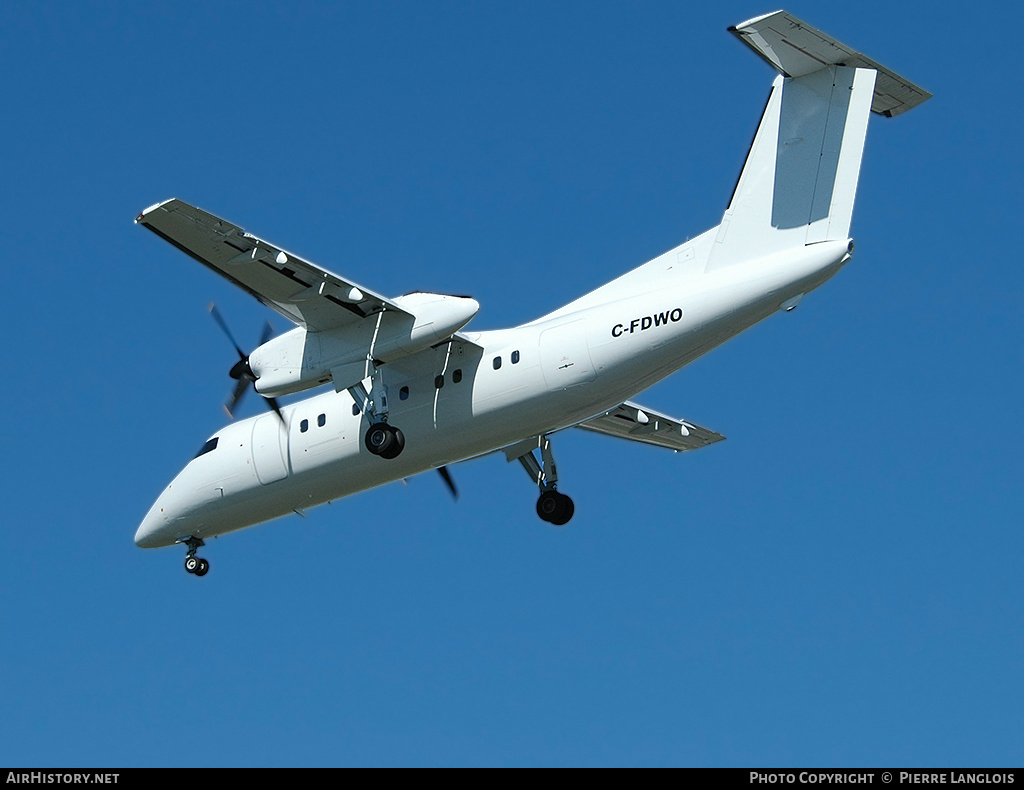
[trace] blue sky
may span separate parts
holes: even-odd
[[[474,295],[483,306],[471,330],[527,322],[719,223],[770,86],[772,71],[725,30],[774,6],[665,3],[7,3],[0,10],[0,57],[5,77],[0,225],[7,261],[0,269],[11,317],[6,354],[4,570],[0,576],[1,764],[44,766],[535,765],[1019,766],[1024,758],[1021,459],[1020,67],[998,24],[1008,6],[980,4],[968,15],[920,3],[792,4],[788,10],[930,90],[936,98],[899,119],[872,118],[854,220],[855,260],[791,314],[776,315],[638,397],[638,401],[724,433],[728,442],[680,456],[576,431],[554,437],[562,489],[577,502],[571,526],[554,530],[534,516],[535,494],[519,467],[491,457],[452,468],[463,496],[453,504],[436,475],[425,475],[207,543],[211,574],[200,580],[183,572],[183,549],[139,550],[131,537],[155,496],[221,422],[234,353],[206,311],[216,301],[243,345],[255,343],[267,318],[282,332],[284,320],[131,222],[142,208],[172,196],[188,200],[385,295],[424,290]]]

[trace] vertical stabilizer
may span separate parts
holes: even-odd
[[[742,23],[730,30],[779,71],[766,108],[731,201],[719,227],[707,268],[714,269],[808,244],[848,239],[869,114],[873,111],[888,116],[899,114],[930,97],[929,93],[782,11]]]

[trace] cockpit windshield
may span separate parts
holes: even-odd
[[[218,441],[218,437],[215,436],[207,441],[200,449],[194,457],[197,458],[212,451],[217,447]]]

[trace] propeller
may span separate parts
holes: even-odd
[[[458,491],[446,466],[440,466],[438,471],[451,493],[454,499],[458,500]]]
[[[229,376],[238,382],[224,407],[229,416],[233,418],[233,413],[251,384],[255,384],[256,377],[250,365],[248,357],[236,341],[227,324],[214,304],[210,304],[210,311],[212,316],[234,347],[239,356],[239,361],[234,364],[229,372]],[[284,422],[283,416],[275,398],[263,396],[265,401],[270,409]],[[263,345],[270,337],[274,330],[268,321],[260,340],[259,345]]]

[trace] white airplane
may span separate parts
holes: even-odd
[[[677,451],[696,449],[725,438],[717,433],[633,403],[631,397],[778,310],[792,310],[807,293],[833,276],[851,257],[850,225],[869,113],[895,116],[930,98],[929,93],[781,10],[729,29],[779,72],[729,206],[716,227],[548,315],[515,328],[475,333],[463,329],[480,307],[472,298],[417,292],[388,299],[174,198],[146,209],[135,220],[294,322],[297,327],[245,354],[214,312],[241,357],[229,373],[238,383],[228,406],[232,409],[251,382],[273,412],[230,424],[213,435],[159,496],[137,530],[135,543],[146,548],[185,544],[187,571],[205,576],[210,564],[195,555],[204,539],[260,523],[429,470],[438,469],[454,495],[447,465],[498,451],[521,463],[539,489],[538,516],[558,526],[573,517],[573,500],[559,491],[550,435],[572,426]],[[330,384],[322,394],[279,407],[275,398]]]

